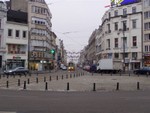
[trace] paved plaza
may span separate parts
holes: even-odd
[[[37,76],[36,74],[31,76],[26,76],[20,77],[18,76],[14,78],[15,77],[8,77],[10,78],[5,77],[0,79],[0,88],[2,89],[21,90],[26,90],[49,91],[94,91],[92,90],[101,91],[114,91],[119,90],[126,91],[145,90],[150,90],[150,77],[148,77],[145,75],[141,75],[139,76],[131,74],[130,76],[127,74],[122,74],[120,77],[120,74],[112,74],[114,75],[108,74],[102,74],[104,75],[98,74],[93,74],[86,72],[85,71],[83,76],[83,72],[79,73],[72,73],[68,72],[66,73],[55,73],[51,74],[47,73],[48,74],[42,74]],[[18,80],[20,80],[20,84],[18,86]],[[37,81],[38,78],[38,83]],[[9,82],[8,84],[6,83]],[[118,87],[117,85],[118,83]]]

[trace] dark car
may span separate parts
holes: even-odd
[[[16,68],[4,71],[4,74],[9,75],[23,74],[25,74],[25,75],[29,73],[29,70],[23,67],[16,67]]]
[[[91,73],[95,73],[97,69],[96,65],[92,65],[91,67],[90,65],[90,71]]]
[[[150,67],[143,67],[143,68],[136,70],[132,71],[136,74],[143,74],[150,75]]]

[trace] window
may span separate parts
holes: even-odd
[[[122,21],[123,26],[122,24],[123,27],[123,31],[126,31],[127,29],[127,22],[126,21]]]
[[[132,38],[133,47],[136,47],[137,45],[137,38],[138,37],[134,36]]]
[[[118,22],[115,22],[115,27],[114,25],[115,28],[113,29],[118,30]]]
[[[145,48],[145,52],[148,52],[148,46],[146,44]]]
[[[2,27],[1,25],[2,21],[1,23],[2,20],[0,18],[0,30]]]
[[[118,48],[118,38],[115,38],[115,48]]]
[[[132,7],[132,13],[136,13],[136,7]]]
[[[123,15],[127,15],[127,9],[125,7],[123,10]]]
[[[124,54],[125,58],[128,58],[128,53],[126,53]]]
[[[110,49],[110,39],[107,39],[107,49]]]
[[[8,36],[11,37],[12,35],[12,29],[8,29]]]
[[[144,23],[144,28],[145,30],[149,30],[150,28],[150,22],[146,22],[148,23]]]
[[[15,35],[18,39],[19,37],[19,30],[16,30],[16,35]]]
[[[150,41],[150,32],[149,34],[145,34],[144,37],[144,41]]]
[[[110,24],[107,24],[108,30],[109,34],[110,32]]]
[[[133,52],[132,55],[132,59],[135,59],[133,60],[137,59],[137,52]]]
[[[144,12],[144,19],[146,19],[150,18],[150,11],[146,11],[148,12]]]
[[[2,43],[1,34],[0,36],[0,47],[2,46],[1,43]]]
[[[26,38],[26,33],[28,32],[24,31],[23,32],[23,38]]]
[[[114,56],[117,60],[119,57],[119,53],[114,53]]]
[[[132,22],[132,28],[136,28],[136,19],[133,19]]]
[[[144,7],[149,7],[150,5],[150,0],[144,0]]]
[[[118,10],[115,10],[114,12],[114,16],[118,16]]]

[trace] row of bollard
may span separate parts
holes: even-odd
[[[84,75],[84,72],[83,72],[76,74],[77,77],[80,76]],[[7,75],[6,74],[6,78],[8,78],[12,76],[14,78],[17,76],[15,75]],[[70,74],[70,78],[73,78],[73,76],[74,75]],[[2,75],[0,73],[0,80],[2,78]],[[67,80],[69,77],[67,74],[66,76]],[[22,76],[20,73],[19,77],[21,78]],[[31,73],[30,73],[27,75],[31,76]],[[24,76],[27,77],[26,73]],[[35,75],[38,76],[38,73]],[[5,75],[3,75],[4,78],[5,76]],[[57,80],[59,79],[57,78],[56,78]],[[74,76],[75,78],[75,73]],[[62,78],[63,80],[63,77]]]
[[[23,89],[26,89],[26,84],[28,84],[26,83],[30,84],[30,82],[28,78],[27,83],[26,82],[25,80],[24,82]],[[48,90],[48,82],[45,82],[45,90]],[[96,83],[93,83],[93,91],[96,91]],[[137,82],[137,90],[140,90],[140,84],[141,83]],[[117,82],[116,89],[117,92],[119,89],[119,82]],[[9,81],[6,81],[6,88],[9,88]],[[68,81],[67,86],[67,91],[69,91],[70,90],[69,83]],[[18,79],[18,86],[20,86],[20,79]],[[38,78],[37,81],[38,83]]]
[[[84,75],[84,72],[80,74],[77,74],[76,75],[74,74],[74,79],[76,77]],[[9,88],[9,81],[6,81],[6,87]],[[20,86],[21,85],[20,79],[18,79],[18,86]],[[23,89],[26,89],[26,81],[24,81],[24,86]],[[38,83],[39,82],[38,77],[36,77],[36,83]],[[27,83],[30,84],[30,79],[29,78],[27,79]],[[51,81],[52,80],[52,77],[51,76],[49,76],[49,81]],[[47,82],[46,82],[46,77],[44,77],[44,82],[46,82],[47,85]],[[72,78],[73,75],[72,74],[70,74],[70,78]],[[59,78],[58,76],[56,76],[56,80],[58,80]],[[64,76],[62,75],[62,79],[64,79]],[[68,79],[68,75],[66,75],[66,77]],[[47,89],[46,87],[45,89]],[[38,76],[38,74],[37,75]],[[1,78],[1,76],[0,77]],[[47,86],[46,86],[47,87]],[[68,88],[67,89],[68,89]]]

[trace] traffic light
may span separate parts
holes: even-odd
[[[50,54],[55,54],[55,50],[53,49],[51,49],[50,52]]]

